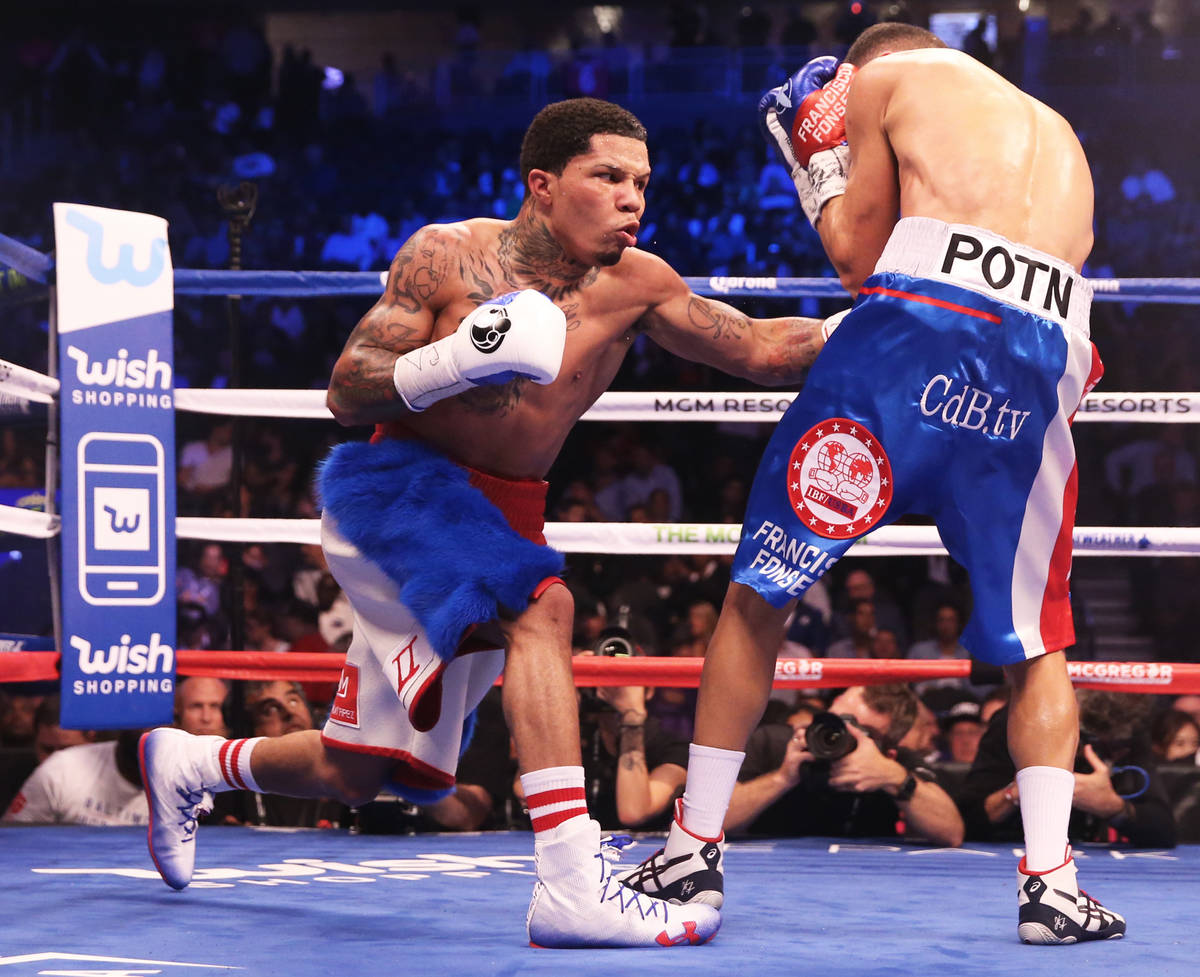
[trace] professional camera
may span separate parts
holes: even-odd
[[[1137,765],[1122,765],[1114,762],[1117,757],[1129,755],[1129,744],[1120,742],[1115,743],[1081,729],[1077,753],[1076,766],[1080,769],[1087,769],[1084,746],[1091,745],[1103,762],[1109,765],[1109,776],[1113,791],[1120,797],[1127,800],[1133,800],[1143,795],[1149,787],[1150,777],[1149,773],[1144,767]]]
[[[854,751],[857,746],[857,740],[848,727],[848,722],[861,727],[851,716],[845,716],[826,711],[815,715],[806,730],[806,748],[817,760],[837,761]]]
[[[593,643],[592,648],[593,655],[605,657],[634,657],[637,653],[637,644],[631,632],[626,628],[615,625],[604,628]],[[579,691],[588,705],[594,709],[598,708],[601,712],[612,711],[612,707],[598,696],[595,687],[580,687]]]
[[[596,656],[623,657],[632,657],[636,655],[636,642],[632,634],[627,628],[619,626],[609,626],[602,630],[593,645],[593,651]]]

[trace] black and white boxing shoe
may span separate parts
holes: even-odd
[[[724,834],[715,839],[705,839],[690,833],[682,824],[681,800],[677,798],[674,819],[665,846],[637,867],[619,878],[622,884],[634,890],[678,905],[703,904],[719,909],[723,903],[723,874]]]
[[[1018,866],[1019,939],[1026,944],[1067,944],[1097,940],[1119,939],[1126,934],[1126,921],[1122,916],[1105,907],[1078,887],[1074,860],[1069,853],[1066,862],[1054,869],[1039,873],[1028,872],[1024,858]]]

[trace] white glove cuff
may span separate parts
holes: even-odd
[[[820,328],[820,332],[823,340],[828,341],[830,337],[839,325],[843,319],[853,309],[848,309],[837,312],[823,321]]]
[[[849,167],[849,147],[843,144],[817,153],[811,157],[807,168],[797,167],[792,174],[806,218],[815,226],[824,205],[828,200],[845,193]]]
[[[406,407],[412,412],[420,412],[439,400],[458,394],[475,385],[463,378],[457,367],[450,345],[454,333],[435,342],[418,348],[398,357],[395,363],[393,374],[394,385]]]

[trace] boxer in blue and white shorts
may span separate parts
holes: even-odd
[[[934,516],[947,551],[969,571],[977,603],[962,639],[976,657],[1001,666],[1069,646],[1075,640],[1067,592],[1077,480],[1069,422],[1083,397],[1103,370],[1087,330],[1092,288],[1066,263],[982,229],[922,218],[900,220],[875,269],[818,359],[803,390],[774,431],[753,485],[731,579],[751,587],[775,607],[784,607],[836,561],[855,539],[910,512]]]
[[[962,642],[975,656],[1004,666],[1012,692],[1008,731],[1027,850],[1018,868],[1018,938],[1027,943],[1069,943],[1123,937],[1126,921],[1079,889],[1066,835],[1073,794],[1078,711],[1062,651],[1074,640],[1067,593],[1077,483],[1070,418],[1102,370],[1087,329],[1091,290],[1077,272],[1092,247],[1093,193],[1088,163],[1067,121],[989,69],[919,27],[884,22],[863,31],[840,64],[832,57],[814,59],[759,102],[760,123],[789,168],[804,210],[855,305],[841,320],[769,445],[754,483],[726,602],[706,656],[684,797],[664,849],[622,880],[633,889],[671,899],[722,904],[721,832],[746,742],[767,701],[787,616],[795,600],[860,536],[909,512],[932,515],[949,552],[970,571],[975,607]],[[920,798],[896,771],[896,783],[883,784],[903,806]],[[1111,817],[1119,818],[1125,804],[1113,793]]]

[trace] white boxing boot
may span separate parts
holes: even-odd
[[[1126,923],[1122,916],[1106,908],[1077,886],[1075,861],[1068,850],[1066,861],[1055,869],[1038,873],[1028,872],[1024,858],[1020,862],[1017,875],[1019,916],[1018,935],[1022,942],[1029,944],[1067,944],[1096,940],[1119,939],[1125,935]]]
[[[674,906],[621,885],[613,872],[611,862],[619,859],[619,849],[601,842],[599,824],[591,819],[580,815],[565,822],[534,842],[537,880],[526,921],[530,945],[555,948],[688,946],[703,944],[713,937],[720,926],[720,913],[708,905]]]
[[[632,871],[622,875],[621,882],[626,886],[639,892],[680,905],[704,904],[719,909],[723,904],[723,873],[724,833],[714,839],[705,839],[691,833],[682,824],[682,801],[677,798],[674,818],[665,846]]]

